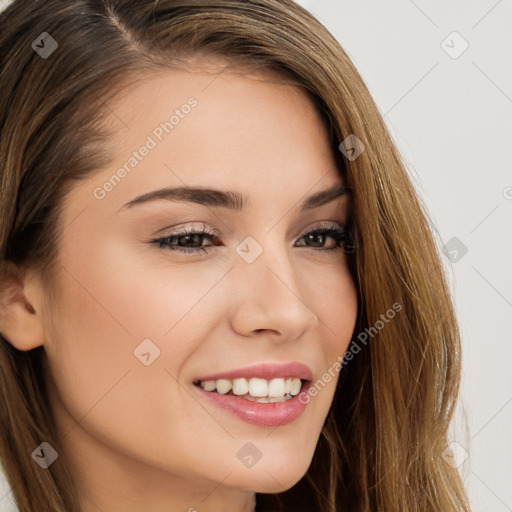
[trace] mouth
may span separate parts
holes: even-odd
[[[232,415],[248,423],[261,426],[283,426],[295,421],[304,411],[309,401],[301,400],[301,395],[307,392],[312,382],[313,374],[308,367],[299,363],[289,363],[287,364],[265,364],[218,374],[198,378],[193,381],[193,387],[201,398]]]
[[[261,403],[276,403],[288,401],[299,393],[307,381],[294,377],[267,379],[253,377],[248,379],[243,377],[234,379],[200,380],[194,381],[194,385],[199,387],[208,392],[228,396],[235,396],[250,401]]]

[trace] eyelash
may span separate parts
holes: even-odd
[[[191,228],[185,228],[180,231],[158,239],[152,240],[152,242],[159,246],[161,249],[165,247],[172,251],[176,251],[180,253],[197,254],[201,252],[208,253],[209,249],[219,244],[210,245],[205,247],[189,248],[173,248],[172,241],[186,236],[195,235],[206,238],[212,242],[214,242],[218,232],[209,229],[203,225],[202,229],[198,230]],[[349,240],[349,234],[344,224],[331,225],[321,226],[311,231],[304,234],[299,240],[301,240],[309,235],[313,235],[324,234],[336,240],[336,246],[331,248],[326,249],[311,247],[309,248],[318,251],[343,251],[343,245],[339,244]]]

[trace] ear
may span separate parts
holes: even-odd
[[[44,332],[41,312],[41,303],[42,291],[36,275],[33,271],[24,270],[8,261],[6,270],[0,278],[0,332],[17,350],[27,351],[42,345],[44,341]]]

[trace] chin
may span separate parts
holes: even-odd
[[[303,478],[309,467],[309,461],[305,461],[299,468],[294,460],[294,465],[280,464],[261,466],[257,472],[255,466],[247,477],[247,473],[239,474],[236,478],[233,474],[232,484],[250,491],[260,493],[272,494],[284,492],[291,488]]]

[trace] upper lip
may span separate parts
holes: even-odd
[[[199,377],[193,381],[202,381],[224,379],[232,380],[238,378],[248,378],[255,377],[269,380],[275,378],[295,377],[304,380],[312,381],[313,375],[311,369],[307,366],[301,363],[295,362],[277,363],[265,363],[213,374]]]

